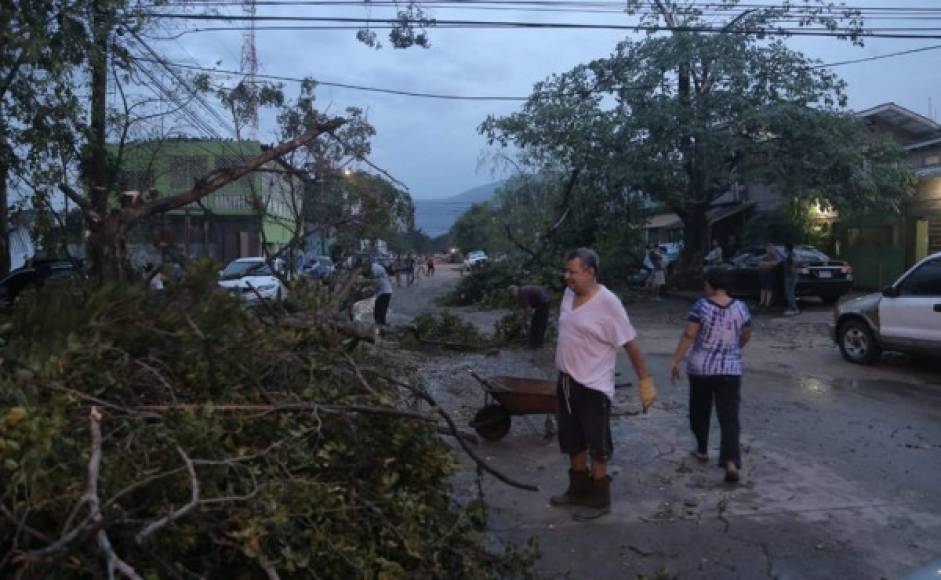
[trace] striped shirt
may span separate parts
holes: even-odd
[[[734,299],[724,307],[704,297],[695,303],[689,313],[688,320],[702,325],[687,359],[686,368],[688,375],[742,375],[740,340],[743,328],[751,325],[750,313],[746,305],[742,302]]]

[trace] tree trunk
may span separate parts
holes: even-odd
[[[0,277],[4,276],[10,272],[11,265],[10,252],[9,220],[8,209],[8,179],[9,167],[7,162],[6,151],[5,129],[0,124]]]
[[[702,280],[703,264],[708,235],[707,205],[699,204],[690,204],[681,215],[685,233],[684,246],[678,265],[673,274],[676,284],[681,287],[694,288],[701,286]]]
[[[109,183],[106,140],[108,41],[110,30],[110,21],[101,2],[95,1],[92,5],[91,21],[94,31],[94,45],[89,55],[91,86],[90,139],[90,156],[85,182],[92,207],[102,222],[88,224],[91,234],[88,239],[87,252],[91,265],[91,274],[101,281],[123,279],[123,265],[113,262],[116,257],[114,250],[115,241],[108,238],[114,228],[109,226],[108,187]]]

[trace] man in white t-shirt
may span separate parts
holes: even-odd
[[[614,393],[614,373],[616,356],[619,349],[624,348],[639,379],[639,393],[644,412],[655,401],[655,389],[636,339],[637,335],[619,298],[597,281],[599,262],[597,254],[592,249],[580,248],[568,254],[565,267],[565,280],[568,287],[563,296],[560,312],[556,364],[560,372],[558,387],[558,433],[560,450],[570,456],[569,487],[565,492],[549,499],[553,506],[582,506],[573,516],[578,520],[593,519],[610,512],[610,480],[607,474],[607,463],[613,451],[610,423],[610,408]]]
[[[376,285],[376,296],[374,308],[374,320],[377,326],[385,326],[387,323],[386,317],[392,295],[392,286],[387,272],[384,266],[375,261],[371,265],[371,275],[377,280]]]

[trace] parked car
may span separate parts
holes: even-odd
[[[248,257],[237,259],[231,262],[220,272],[219,286],[249,303],[257,302],[262,298],[269,300],[281,301],[287,294],[287,289],[272,269],[264,257]],[[285,262],[279,258],[273,261],[275,270],[280,274],[285,273]]]
[[[299,273],[301,275],[317,279],[329,278],[336,270],[333,260],[328,256],[310,256],[305,259],[300,268]]]
[[[814,247],[808,246],[796,246],[795,252],[801,264],[796,289],[797,297],[815,296],[820,297],[825,303],[832,304],[852,289],[853,283],[852,267],[845,261],[834,259]],[[760,295],[759,262],[765,251],[763,247],[744,250],[735,255],[730,262],[708,267],[707,269],[717,268],[726,270],[730,277],[730,290],[733,295],[750,297]],[[783,282],[783,269],[779,266],[777,270],[776,296],[780,299],[784,299]],[[786,253],[784,246],[775,246],[779,261],[783,264]]]
[[[882,351],[889,350],[937,357],[941,355],[941,251],[923,259],[880,293],[874,293],[841,303],[834,311],[834,338],[844,358],[853,363],[866,364],[877,362]]]
[[[489,261],[487,254],[483,251],[472,251],[468,253],[463,262],[465,269],[472,269],[487,264]]]
[[[82,277],[82,272],[75,262],[64,260],[40,260],[21,268],[14,270],[0,281],[0,304],[7,305],[12,305],[24,290],[38,288],[49,282],[68,280]]]

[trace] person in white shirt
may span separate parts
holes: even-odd
[[[568,254],[565,267],[566,290],[563,297],[560,312],[556,363],[559,373],[557,396],[558,437],[561,451],[570,457],[569,485],[566,491],[549,499],[552,506],[582,506],[573,516],[578,520],[593,519],[610,512],[610,480],[607,474],[607,463],[613,451],[610,423],[610,404],[614,396],[614,371],[617,351],[624,348],[640,381],[638,390],[645,413],[655,399],[655,389],[636,339],[637,335],[619,298],[597,281],[599,262],[597,254],[589,248],[580,248]]]
[[[377,279],[376,288],[376,297],[374,309],[374,320],[376,324],[384,326],[387,324],[386,317],[392,295],[392,286],[386,269],[379,262],[373,262],[371,266],[371,275]]]

